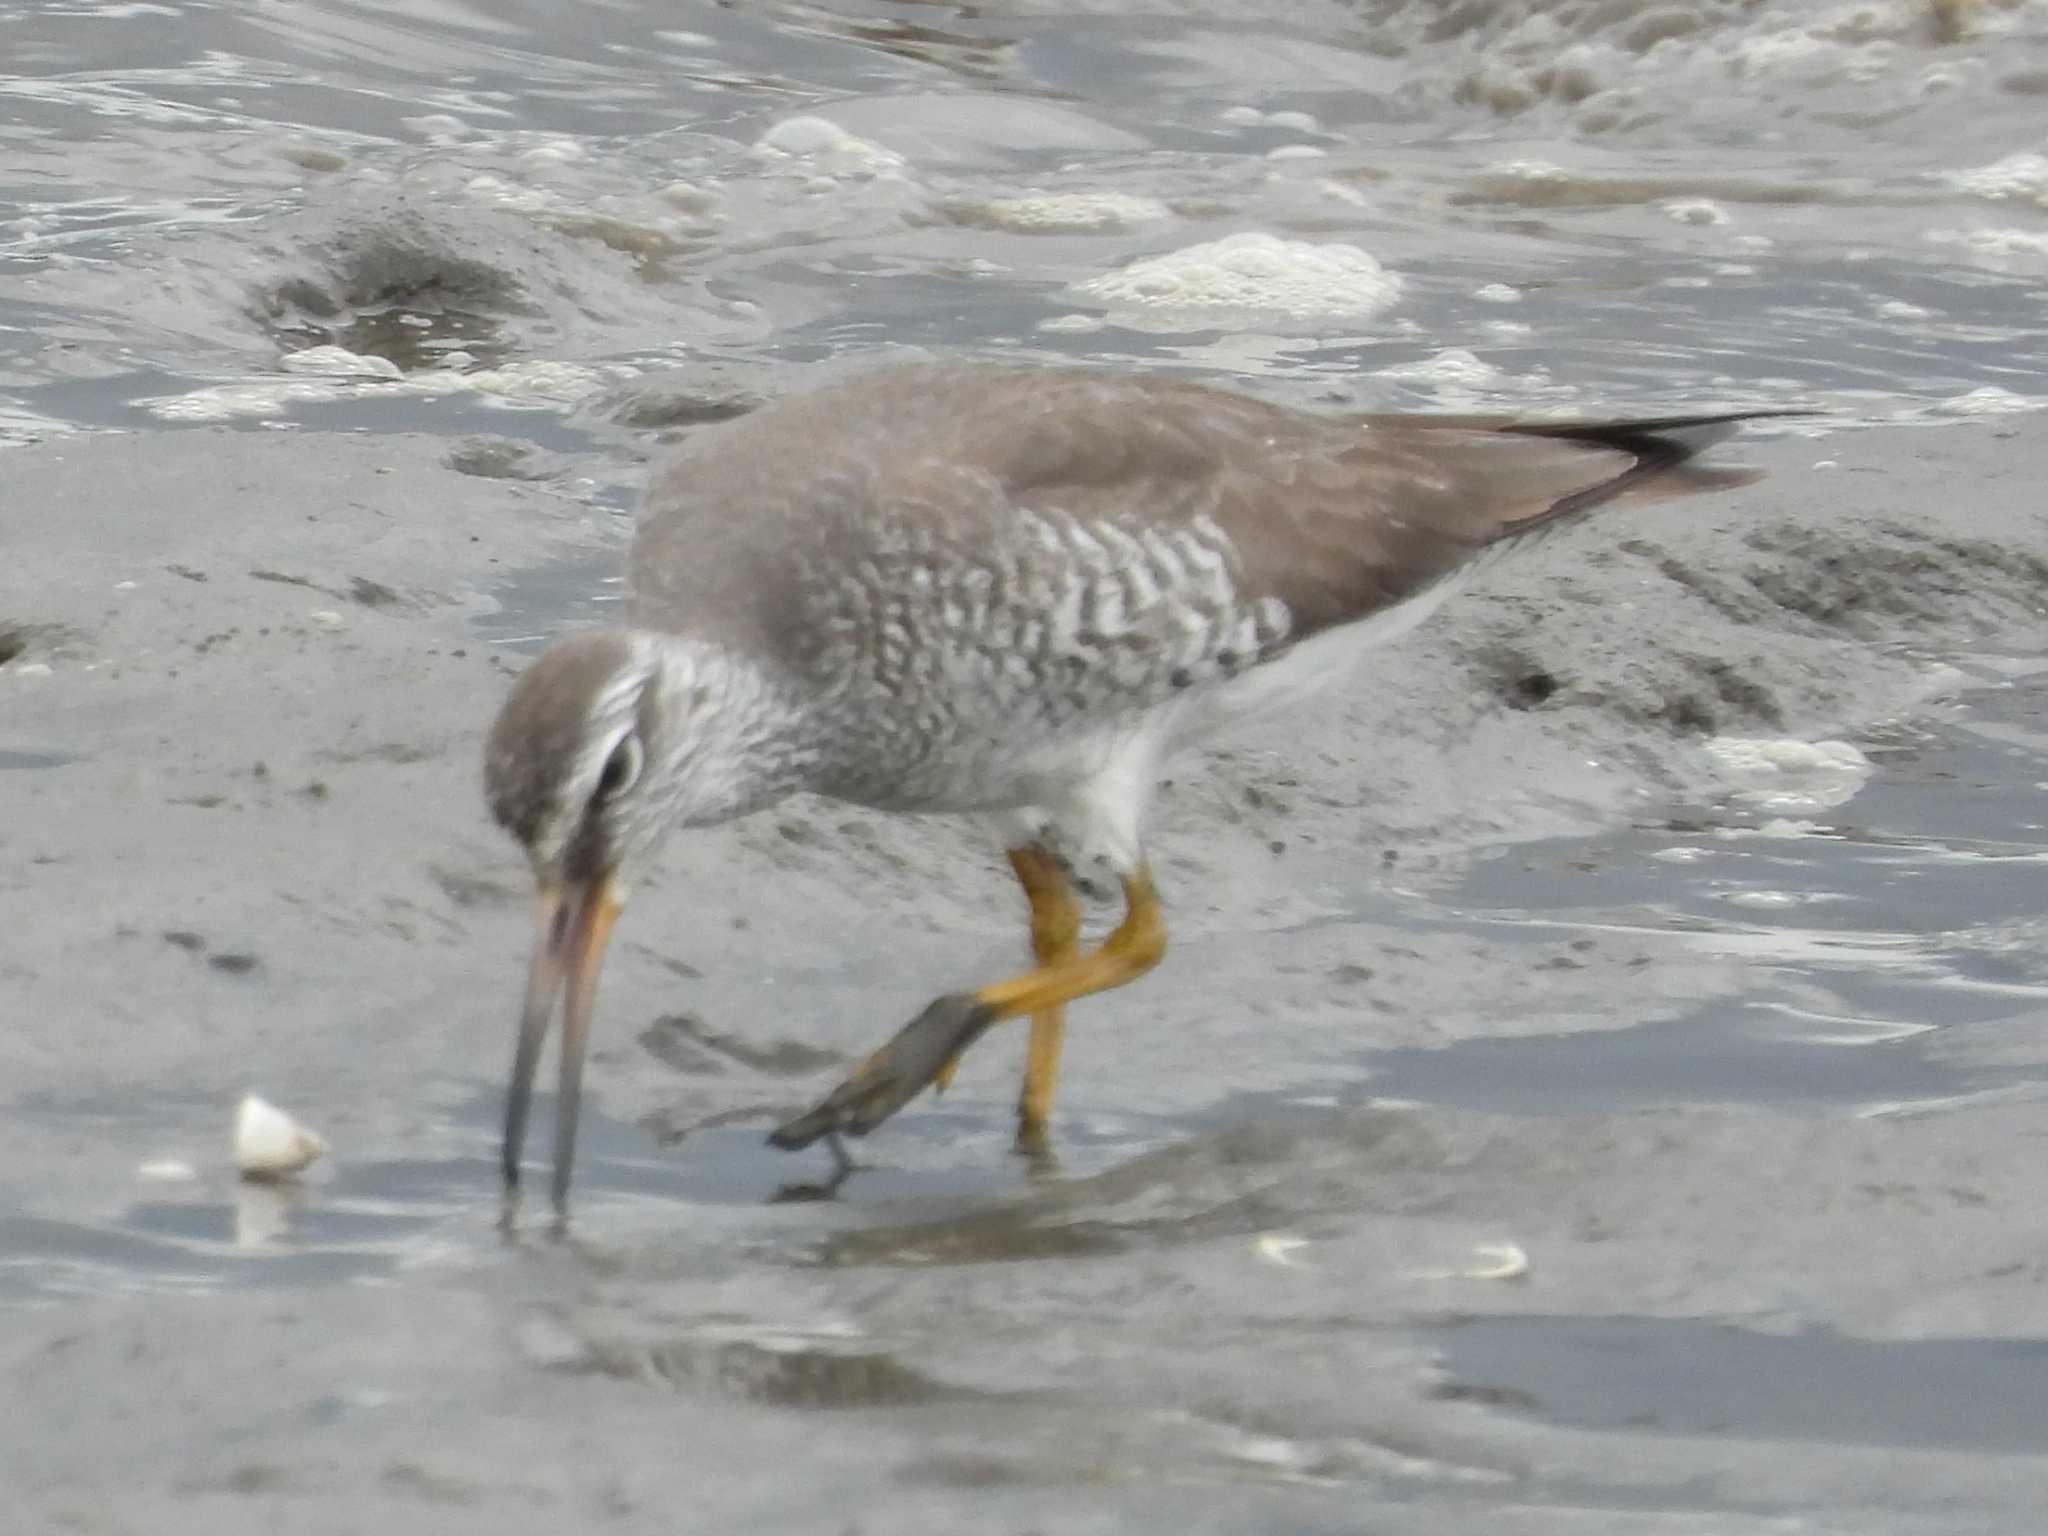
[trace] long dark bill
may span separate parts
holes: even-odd
[[[517,1191],[533,1083],[543,1044],[565,981],[568,993],[561,1047],[552,1200],[558,1214],[565,1214],[573,1165],[583,1065],[598,980],[609,936],[622,905],[614,882],[609,875],[558,890],[542,889],[537,905],[537,927],[507,1100],[502,1155],[503,1177],[508,1194]]]

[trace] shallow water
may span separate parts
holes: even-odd
[[[0,214],[0,423],[16,435],[206,419],[447,430],[590,399],[663,373],[917,348],[1129,360],[1248,374],[1394,404],[1799,399],[1870,417],[2001,410],[2037,393],[2048,337],[2038,79],[2047,22],[2038,3],[1983,3],[1951,28],[1937,6],[1574,5],[1560,2],[1455,10],[1412,4],[1176,14],[1013,5],[992,11],[905,6],[616,7],[570,20],[483,5],[422,14],[370,4],[247,14],[169,4],[96,11],[3,6],[14,169]],[[1357,278],[1318,277],[1310,251],[1275,247],[1221,286],[1213,263],[1134,301],[1091,299],[1086,285],[1133,263],[1244,232],[1365,251],[1399,281],[1398,295],[1370,301]],[[403,370],[387,378],[283,375],[282,354],[331,342]]]
[[[1527,946],[1549,968],[1576,968],[1575,955],[1642,936],[1676,936],[1684,947],[1744,959],[1740,983],[1673,1017],[1568,1034],[1469,1039],[1436,1049],[1362,1049],[1347,1089],[1235,1097],[1190,1115],[1075,1117],[1051,1170],[992,1155],[994,1131],[980,1107],[925,1101],[858,1153],[864,1168],[824,1204],[805,1185],[829,1171],[821,1151],[792,1160],[764,1149],[767,1110],[676,1134],[586,1110],[576,1175],[579,1225],[595,1230],[663,1225],[715,1246],[858,1232],[904,1219],[941,1224],[1086,1181],[1173,1146],[1265,1117],[1309,1136],[1370,1105],[1432,1104],[1516,1115],[1584,1115],[1668,1105],[1754,1106],[1810,1114],[1904,1114],[2048,1077],[2038,1060],[1982,1065],[1941,1053],[1945,1031],[2035,1013],[2048,993],[2048,962],[2031,942],[2048,833],[2039,785],[2048,780],[2048,668],[1987,656],[1934,717],[1868,738],[1871,776],[1842,804],[1793,819],[1741,798],[1674,808],[1655,824],[1497,849],[1439,888],[1366,908],[1359,932],[1382,936],[1391,905],[1404,932]],[[448,1154],[436,1160],[343,1160],[302,1188],[168,1183],[110,1221],[78,1224],[22,1214],[0,1228],[0,1285],[16,1299],[138,1288],[234,1288],[392,1273],[420,1263],[478,1263],[495,1247],[498,1085],[483,1082],[443,1115]],[[552,1101],[541,1095],[531,1159],[542,1156]]]
[[[1445,1332],[1446,1398],[1484,1401],[1572,1425],[1683,1434],[1764,1437],[1883,1446],[1925,1446],[2010,1454],[2038,1454],[2048,1340],[2006,1338],[1869,1341],[1818,1330],[1787,1336],[1689,1320],[1528,1316],[1510,1319],[1477,1319]]]
[[[0,2],[0,444],[87,431],[248,430],[433,434],[468,474],[538,483],[617,537],[660,440],[852,363],[918,353],[1119,362],[1238,379],[1297,402],[1555,410],[1800,402],[1850,424],[1935,424],[2048,404],[2048,5],[1742,4],[999,5],[405,6],[63,8]],[[825,1167],[765,1151],[767,1111],[630,1121],[585,1109],[572,1242],[552,1246],[533,1212],[509,1247],[496,1230],[496,1079],[481,1075],[423,1107],[442,1150],[393,1160],[354,1144],[299,1189],[248,1188],[215,1171],[148,1185],[111,1215],[0,1210],[0,1302],[24,1311],[129,1292],[252,1295],[345,1282],[515,1284],[598,1326],[537,1361],[710,1402],[1001,1414],[1027,1450],[918,1463],[931,1484],[1219,1483],[1386,1489],[1451,1508],[1499,1469],[1445,1468],[1404,1445],[1317,1439],[1314,1396],[1266,1357],[1393,1348],[1336,1284],[1300,1297],[1271,1283],[1287,1268],[1223,1269],[1267,1237],[1356,1254],[1360,1285],[1492,1227],[1419,1187],[1428,1134],[1401,1105],[1538,1120],[1701,1105],[1809,1119],[1909,1116],[2031,1089],[2039,1057],[1978,1049],[1975,1029],[2026,1021],[2048,996],[2038,897],[2048,846],[2048,673],[2025,633],[2006,654],[1965,654],[1946,701],[1851,733],[1869,768],[1659,799],[1625,826],[1468,852],[1397,888],[1372,880],[1296,919],[1362,945],[1525,955],[1528,972],[1697,963],[1701,978],[1604,1012],[1597,1027],[1375,1047],[1368,987],[1352,1042],[1245,1094],[1074,1107],[1053,1169],[1008,1159],[988,1100],[922,1102],[859,1153],[870,1165],[829,1200],[778,1198]],[[1457,1304],[1397,1295],[1436,1362],[1439,1400],[1588,1431],[2010,1452],[2039,1447],[2039,1339],[1772,1333],[1769,1319],[1532,1313],[1467,1289]],[[524,652],[618,599],[610,551],[508,572],[477,639]],[[126,1145],[152,1146],[152,1112],[27,1091],[8,1111],[61,1137],[102,1115]],[[700,1264],[750,1290],[707,1324],[660,1290]],[[1042,1406],[1043,1353],[1109,1361],[1101,1389]],[[9,777],[59,772],[76,757],[53,742],[1,740]],[[874,1333],[833,1334],[786,1299],[795,1275]],[[974,1274],[955,1303],[887,1297],[947,1265]],[[1258,240],[1120,284],[1138,264],[1248,233]],[[819,960],[827,981],[868,988],[872,956]],[[1158,1065],[1166,1090],[1205,1080],[1200,1051]],[[1210,1376],[1182,1358],[1194,1331],[1219,1342]]]

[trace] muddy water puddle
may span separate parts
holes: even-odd
[[[23,1213],[0,1215],[0,1303],[139,1290],[210,1290],[323,1284],[389,1277],[413,1267],[480,1262],[503,1242],[497,1149],[499,1099],[482,1093],[452,1113],[447,1156],[382,1160],[341,1157],[295,1182],[239,1182],[226,1169],[196,1169],[191,1177],[146,1185],[127,1209],[103,1221]],[[887,1161],[860,1159],[855,1176],[835,1192],[820,1187],[832,1169],[823,1154],[798,1159],[767,1149],[761,1125],[728,1125],[694,1132],[680,1143],[585,1106],[578,1143],[576,1206],[581,1229],[617,1242],[643,1230],[688,1230],[696,1244],[802,1244],[852,1224],[955,1219],[1029,1185],[1032,1170],[1015,1158],[954,1156],[960,1137],[974,1135],[964,1114],[927,1114],[894,1141]],[[511,1235],[515,1240],[551,1238],[545,1192],[552,1100],[537,1094],[534,1142],[542,1161],[527,1161],[526,1196]],[[1098,1161],[1079,1151],[1062,1166],[1088,1168]]]
[[[1981,1068],[1940,1049],[1947,1033],[2036,1009],[2048,991],[2048,962],[2029,940],[2048,822],[2048,674],[2002,662],[2013,676],[1987,676],[1933,725],[1868,738],[1869,778],[1829,809],[1758,795],[1600,836],[1519,845],[1479,861],[1414,924],[1567,955],[1575,937],[1658,936],[1742,963],[1743,986],[1672,1016],[1621,1029],[1461,1040],[1442,1048],[1367,1051],[1367,1080],[1339,1097],[1532,1115],[1579,1114],[1678,1104],[1746,1105],[1805,1113],[1885,1113],[2048,1078],[2048,1062]],[[102,1222],[20,1213],[0,1221],[0,1298],[133,1289],[294,1285],[392,1273],[417,1263],[479,1258],[496,1242],[496,1089],[483,1083],[449,1115],[446,1157],[387,1161],[342,1157],[302,1188],[236,1185],[225,1176],[145,1187],[125,1212]],[[699,1241],[793,1243],[824,1236],[858,1251],[859,1229],[966,1222],[1019,1196],[1091,1177],[1224,1123],[1214,1114],[1077,1117],[1064,1128],[1058,1166],[1034,1169],[1008,1153],[985,1108],[927,1100],[858,1153],[863,1169],[825,1201],[813,1198],[831,1166],[822,1153],[788,1158],[761,1145],[770,1116],[720,1115],[683,1135],[590,1113],[579,1149],[578,1208],[590,1231],[686,1225]],[[1324,1097],[1266,1106],[1295,1130],[1347,1106]],[[543,1184],[551,1106],[542,1097],[529,1154],[529,1183]],[[1258,1115],[1258,1099],[1235,1098],[1228,1116]],[[524,1224],[545,1226],[532,1196]]]
[[[1519,846],[1477,864],[1446,900],[1452,929],[1530,947],[1654,937],[1708,957],[1741,962],[1745,985],[1679,1017],[1615,1031],[1461,1041],[1445,1049],[1377,1051],[1370,1059],[1376,1092],[1386,1097],[1520,1114],[1586,1113],[1672,1104],[1745,1104],[1878,1113],[2048,1076],[2048,1062],[1985,1074],[1948,1060],[1948,1035],[2040,1008],[2048,993],[2048,962],[2033,941],[2042,869],[2048,854],[2048,681],[2032,662],[1986,661],[1984,682],[1935,723],[1873,734],[1862,742],[1871,775],[1836,806],[1805,804],[1797,781],[1753,791],[1709,811],[1598,837]]]
[[[1442,1334],[1443,1399],[1477,1401],[1567,1426],[1662,1433],[2039,1454],[2048,1407],[2048,1340],[2023,1338],[1859,1339],[1823,1329],[1781,1334],[1700,1320],[1632,1317],[1521,1316],[1475,1319]]]

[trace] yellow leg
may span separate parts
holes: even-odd
[[[1010,861],[1030,904],[1032,953],[1041,968],[1056,966],[1077,956],[1082,914],[1068,878],[1056,859],[1040,848],[1029,846],[1009,851]],[[1042,1145],[1056,1087],[1064,1036],[1064,1004],[1033,1012],[1024,1077],[1018,1105],[1018,1138],[1021,1145]]]
[[[1077,952],[1083,914],[1067,876],[1055,857],[1040,847],[1028,845],[1008,850],[1008,858],[1029,903],[1031,952],[1041,968],[1069,958]],[[1033,1015],[1025,1081],[1020,1101],[1020,1121],[1042,1128],[1053,1095],[1063,1038],[1064,1008],[1055,1008]],[[932,1081],[939,1093],[950,1087],[961,1058],[955,1054],[940,1066]]]
[[[1167,937],[1162,908],[1148,869],[1142,863],[1122,880],[1127,907],[1125,917],[1096,950],[1080,952],[1075,943],[1079,917],[1064,881],[1039,878],[1058,866],[1040,864],[1034,849],[1019,867],[1019,877],[1033,897],[1035,951],[1043,938],[1063,950],[1026,973],[968,993],[939,998],[812,1109],[777,1128],[769,1137],[771,1144],[793,1150],[828,1134],[865,1135],[928,1085],[950,1079],[960,1054],[996,1021],[1029,1014],[1035,1022],[1020,1110],[1020,1140],[1031,1143],[1030,1125],[1042,1126],[1055,1081],[1064,1006],[1077,998],[1123,985],[1153,968],[1164,955]]]
[[[1162,908],[1148,868],[1142,864],[1122,880],[1127,907],[1125,917],[1096,950],[1072,954],[1014,978],[976,990],[974,999],[1000,1019],[1055,1010],[1078,998],[1125,984],[1155,967],[1165,952],[1167,937]]]

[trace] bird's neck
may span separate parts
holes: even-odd
[[[806,717],[781,673],[757,656],[703,638],[642,631],[635,639],[653,650],[662,719],[671,723],[663,747],[670,756],[668,781],[677,784],[682,798],[675,815],[682,825],[706,825],[731,819],[775,802],[804,787],[817,756]]]

